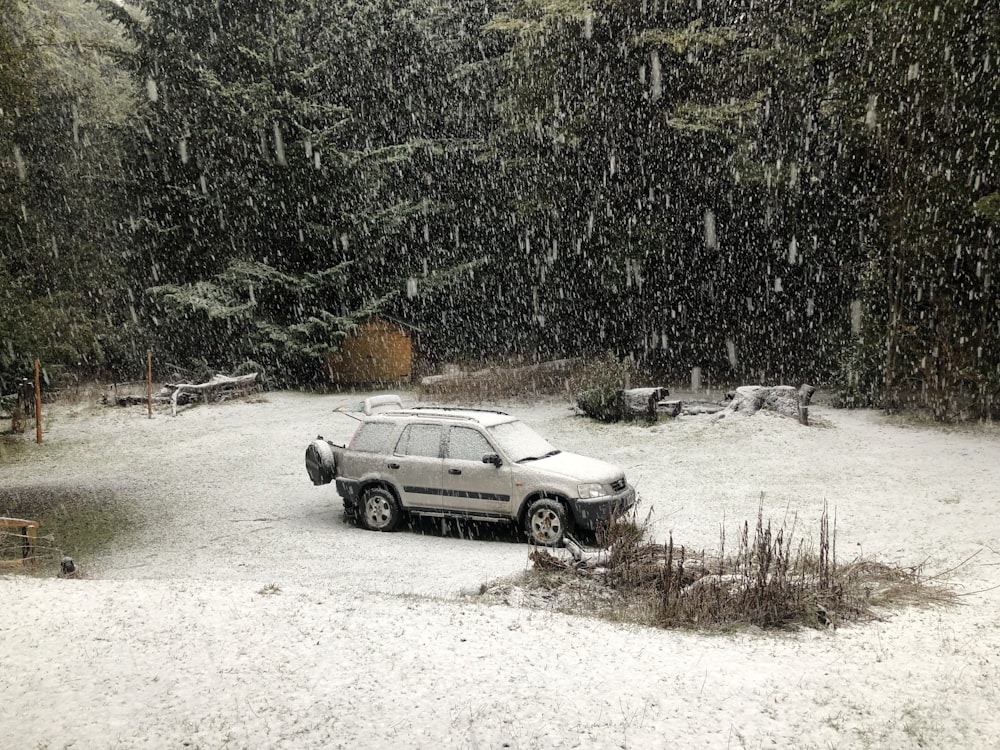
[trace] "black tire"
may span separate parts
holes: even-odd
[[[387,532],[392,531],[398,526],[402,519],[402,513],[395,497],[392,492],[385,488],[376,486],[365,490],[360,499],[356,517],[359,524],[363,527],[370,530]]]
[[[541,498],[534,501],[529,505],[525,518],[525,530],[529,543],[539,546],[557,547],[562,545],[566,536],[570,531],[570,526],[565,506],[557,500],[549,498]]]

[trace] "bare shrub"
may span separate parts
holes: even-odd
[[[661,627],[722,628],[753,626],[762,628],[831,627],[847,622],[877,618],[884,608],[909,605],[954,603],[956,595],[927,578],[916,568],[902,568],[863,558],[839,565],[835,558],[835,536],[826,508],[821,518],[818,550],[809,549],[803,544],[793,545],[792,532],[783,525],[774,529],[760,508],[754,526],[744,522],[734,555],[725,554],[725,532],[721,534],[720,553],[716,558],[693,552],[669,539],[665,545],[643,541],[647,523],[613,522],[599,535],[602,551],[585,552],[571,541],[567,555],[539,548],[530,554],[535,567],[526,572],[520,584],[529,589],[540,585],[546,589],[545,604],[557,610]]]

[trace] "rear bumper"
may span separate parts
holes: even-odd
[[[637,498],[635,489],[629,485],[620,493],[596,498],[578,499],[571,501],[571,509],[577,526],[592,531],[596,531],[600,523],[605,522],[614,515],[622,514],[630,509],[635,505]]]
[[[335,481],[338,495],[342,498],[345,512],[348,516],[352,516],[356,513],[361,482],[354,480],[349,480],[338,478]]]

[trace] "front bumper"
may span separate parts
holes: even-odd
[[[625,489],[614,495],[609,495],[595,498],[577,499],[571,501],[571,509],[577,526],[592,531],[596,531],[599,525],[606,522],[614,516],[623,514],[632,508],[638,499],[635,489],[629,484]]]

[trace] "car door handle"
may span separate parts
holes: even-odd
[[[461,475],[462,471],[458,469],[453,468],[448,470],[448,473],[452,475]]]
[[[387,465],[389,469],[397,469],[401,466],[397,463],[388,463]]]

